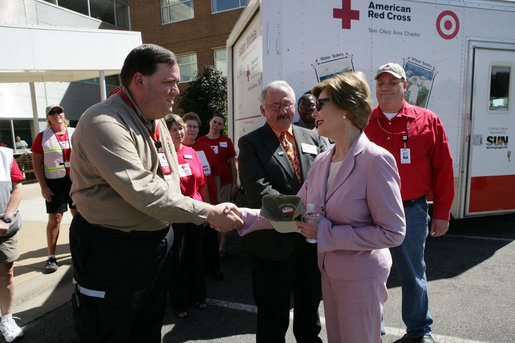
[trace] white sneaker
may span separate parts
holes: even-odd
[[[17,339],[22,337],[24,333],[23,332],[21,328],[17,325],[13,318],[11,314],[3,316],[2,315],[0,322],[0,330],[5,338],[6,342],[12,342]]]

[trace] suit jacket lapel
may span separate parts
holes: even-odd
[[[301,170],[302,176],[303,181],[306,180],[309,170],[309,154],[305,154],[302,149],[302,144],[310,141],[304,134],[304,130],[300,130],[297,126],[293,126],[293,132],[295,139],[298,152]]]
[[[366,145],[368,140],[363,131],[356,139],[349,150],[337,173],[333,182],[330,188],[327,193],[326,201],[333,195],[338,188],[342,186],[351,173],[354,168],[356,156],[364,149]],[[330,160],[328,163],[330,164]]]

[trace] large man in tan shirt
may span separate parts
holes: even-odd
[[[179,93],[177,85],[180,79],[180,72],[174,53],[155,45],[143,45],[134,49],[127,57],[121,72],[123,87],[108,99],[89,108],[81,117],[72,140],[74,155],[71,162],[72,198],[78,210],[70,228],[70,245],[75,285],[73,301],[77,331],[83,341],[161,342],[161,327],[166,307],[166,294],[170,272],[168,253],[174,241],[170,223],[191,222],[198,224],[206,221],[215,227],[229,230],[243,225],[235,206],[227,203],[214,206],[182,196],[180,189],[177,157],[163,117],[172,111],[175,96]]]

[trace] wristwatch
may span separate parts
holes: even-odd
[[[9,224],[12,223],[12,219],[11,218],[2,216],[0,219],[4,222]]]

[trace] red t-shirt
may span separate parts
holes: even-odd
[[[213,150],[217,158],[220,175],[220,181],[221,185],[229,184],[233,182],[231,170],[229,165],[228,160],[236,156],[235,150],[231,139],[225,136],[221,135],[216,139],[211,139],[206,136],[203,136],[198,139],[198,141],[208,144]]]
[[[70,162],[71,158],[71,151],[70,147],[71,145],[68,138],[67,132],[63,133],[65,134],[59,135],[55,134],[61,146],[63,153],[64,162]],[[32,153],[44,154],[42,144],[42,131],[36,137],[31,148]],[[69,175],[70,173],[70,168],[66,166],[66,174]]]
[[[181,192],[183,195],[188,196],[196,200],[203,201],[202,197],[199,190],[205,183],[204,174],[201,161],[194,149],[183,144],[181,148],[177,151],[177,155],[179,167],[179,172]]]
[[[13,163],[11,169],[10,176],[11,174],[11,181],[14,182],[18,182],[24,180],[24,176],[20,170],[18,165],[14,158],[13,159]]]
[[[389,151],[395,157],[401,180],[401,194],[403,200],[409,200],[416,199],[425,194],[433,193],[433,214],[435,219],[449,220],[450,216],[450,210],[454,195],[454,188],[453,165],[449,144],[442,123],[436,115],[429,110],[404,102],[404,106],[396,116],[389,121],[379,107],[374,108],[368,124],[364,131],[368,138],[373,142]],[[404,147],[403,136],[407,136],[406,147],[409,151],[409,164],[407,152],[404,158],[404,164],[401,160],[401,151]]]
[[[216,156],[213,151],[211,147],[207,144],[196,140],[194,144],[188,146],[194,149],[197,153],[201,161],[203,168],[204,172],[204,176],[206,180],[208,186],[208,190],[210,199],[210,203],[214,205],[218,203],[217,200],[217,192],[216,185],[214,177],[219,175],[218,165]]]

